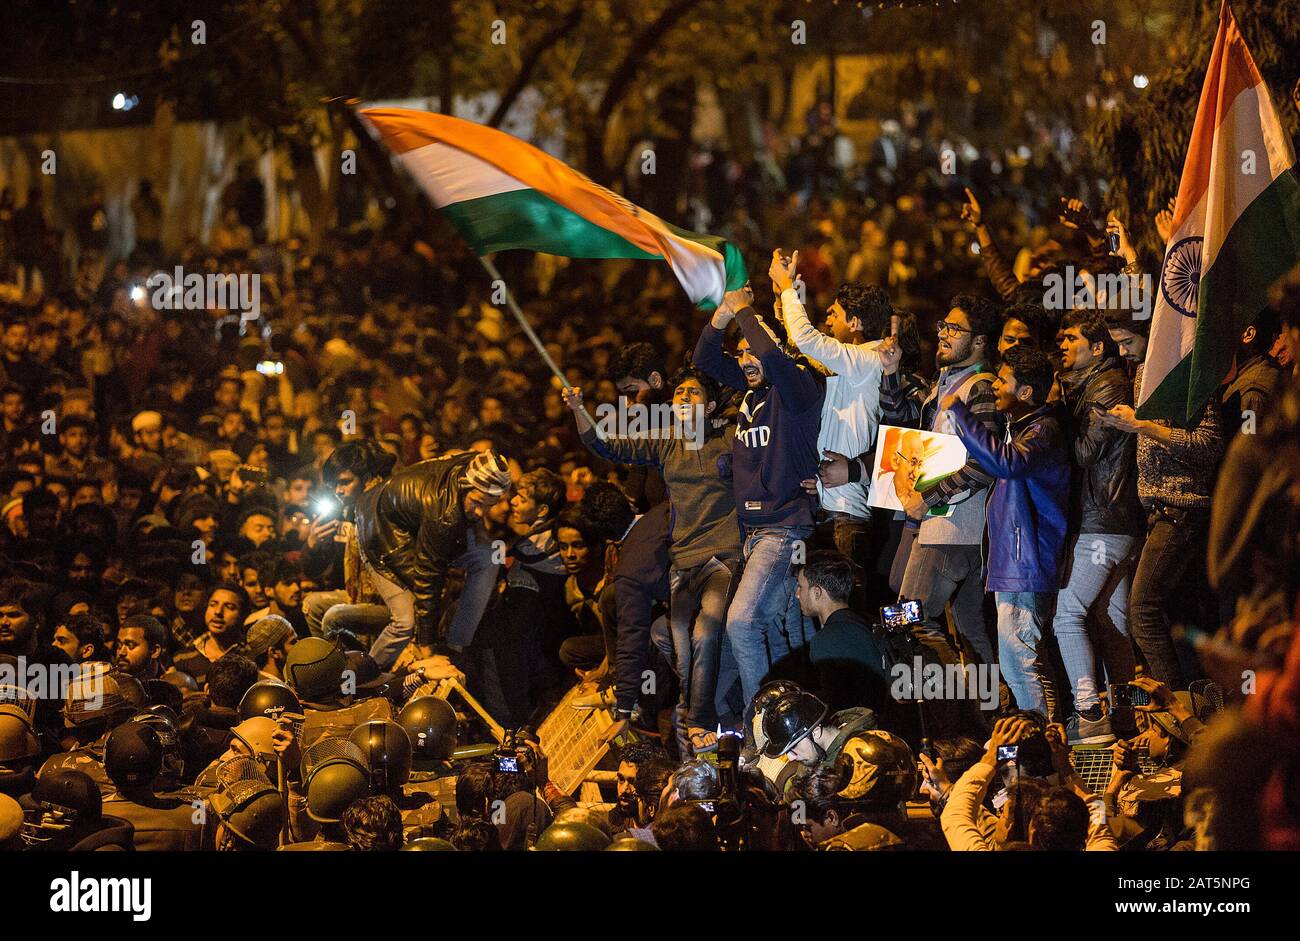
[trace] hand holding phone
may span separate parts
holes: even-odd
[[[319,516],[314,519],[310,525],[306,542],[307,548],[314,549],[321,543],[334,537],[339,527],[339,519],[325,520]]]
[[[1191,715],[1184,703],[1179,700],[1169,686],[1149,675],[1140,674],[1129,684],[1133,689],[1133,701],[1135,706],[1142,711],[1168,711],[1176,715]]]
[[[1150,694],[1140,687],[1130,683],[1111,685],[1111,693],[1112,707],[1131,708],[1150,705],[1152,700]]]
[[[899,630],[924,622],[924,615],[921,602],[915,599],[902,599],[897,604],[884,606],[880,609],[881,623],[887,630]]]
[[[1016,761],[1018,757],[1018,743],[1030,732],[1032,727],[1026,719],[1016,716],[1009,716],[998,719],[995,723],[984,755],[983,762],[990,765],[1000,765],[1007,761]]]

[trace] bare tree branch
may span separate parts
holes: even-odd
[[[517,98],[531,82],[534,71],[547,51],[568,33],[576,29],[582,18],[584,10],[582,0],[577,0],[574,6],[565,17],[550,30],[539,38],[525,54],[518,74],[503,94],[500,101],[487,122],[490,127],[499,127]]]
[[[677,0],[665,8],[655,20],[633,38],[627,54],[611,76],[596,112],[597,118],[603,122],[607,121],[624,96],[646,60],[664,38],[686,14],[699,5],[703,0]]]
[[[605,130],[614,111],[622,101],[644,64],[667,34],[703,0],[675,0],[632,39],[627,53],[612,74],[599,104],[594,113],[589,114],[585,130],[588,169],[593,178],[606,183],[610,174],[604,155]]]

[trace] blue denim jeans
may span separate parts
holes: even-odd
[[[1043,632],[1050,624],[1053,592],[995,592],[1000,673],[1015,697],[1017,706],[1023,710],[1037,710],[1050,720],[1049,706],[1050,684],[1042,651]]]
[[[339,589],[323,591],[309,592],[303,596],[302,608],[311,636],[326,636],[322,626],[324,616],[333,606],[349,604],[349,598],[345,590]]]
[[[983,610],[984,586],[980,545],[923,545],[916,541],[915,531],[910,533],[904,530],[899,552],[909,551],[900,588],[900,597],[921,600],[925,620],[913,630],[917,640],[931,649],[941,663],[956,663],[960,657],[941,621],[947,606],[951,601],[953,619],[958,633],[963,637],[980,662],[993,662],[994,651],[986,630]]]
[[[650,630],[650,641],[664,661],[672,664],[674,660],[673,649],[673,643],[670,624],[667,616],[660,616],[651,623]]]
[[[500,567],[493,560],[492,543],[478,542],[471,530],[468,539],[468,548],[452,562],[453,566],[465,569],[466,577],[447,638],[447,643],[464,647],[471,643],[491,597]],[[390,620],[372,646],[370,653],[383,670],[391,667],[415,635],[414,595],[410,591],[386,578],[371,568],[368,572],[371,581],[390,613]]]
[[[491,598],[501,566],[493,561],[494,549],[492,543],[477,537],[472,529],[468,535],[468,548],[453,563],[454,567],[465,569],[465,580],[452,621],[448,629],[447,643],[462,648],[470,646]]]
[[[389,609],[383,605],[349,603],[347,593],[341,590],[308,593],[304,598],[302,609],[312,635],[331,640],[339,630],[346,630],[360,636],[374,636],[386,627],[390,619]]]
[[[682,755],[690,755],[687,731],[690,727],[714,730],[718,722],[716,699],[728,601],[734,573],[739,565],[711,558],[707,563],[688,569],[675,569],[670,574],[670,628],[672,640],[674,669],[680,689],[679,699],[674,711],[674,722]]]
[[[382,671],[390,670],[414,636],[416,625],[415,597],[413,592],[390,580],[372,569],[367,574],[388,610],[390,620],[374,641],[369,652]]]
[[[728,609],[726,631],[739,672],[744,702],[750,703],[771,666],[808,641],[812,631],[801,612],[796,596],[796,579],[790,569],[796,545],[803,545],[808,550],[807,542],[812,532],[812,526],[796,527],[762,527],[746,531],[743,549],[745,565],[736,593]]]
[[[1118,534],[1085,533],[1077,535],[1069,559],[1069,571],[1065,586],[1058,593],[1053,628],[1065,670],[1071,685],[1074,710],[1081,712],[1099,704],[1099,685],[1094,648],[1088,628],[1090,618],[1094,626],[1107,676],[1112,683],[1127,683],[1134,677],[1135,659],[1129,635],[1127,610],[1131,575],[1136,561],[1136,537]]]

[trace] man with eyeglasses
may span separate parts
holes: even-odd
[[[994,650],[984,623],[981,546],[985,527],[985,491],[994,479],[972,459],[956,473],[920,491],[909,492],[903,506],[907,521],[895,564],[904,566],[900,597],[921,600],[926,620],[915,627],[918,640],[927,645],[942,662],[955,663],[959,657],[937,617],[951,601],[956,628],[982,662],[994,662]],[[881,390],[882,423],[955,434],[952,416],[939,403],[951,395],[965,404],[976,421],[999,439],[1004,431],[993,389],[994,376],[986,365],[996,347],[1001,325],[997,310],[989,300],[971,295],[958,295],[952,300],[948,314],[938,325],[937,362],[939,377],[923,399],[906,395],[900,379],[901,346],[882,347],[883,371]]]

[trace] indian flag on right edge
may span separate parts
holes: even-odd
[[[1228,375],[1242,332],[1265,306],[1269,286],[1300,260],[1300,188],[1292,146],[1279,121],[1265,85],[1225,0],[1178,192],[1172,233],[1163,262],[1138,403],[1137,418],[1167,420],[1186,428],[1197,420],[1207,401]]]

